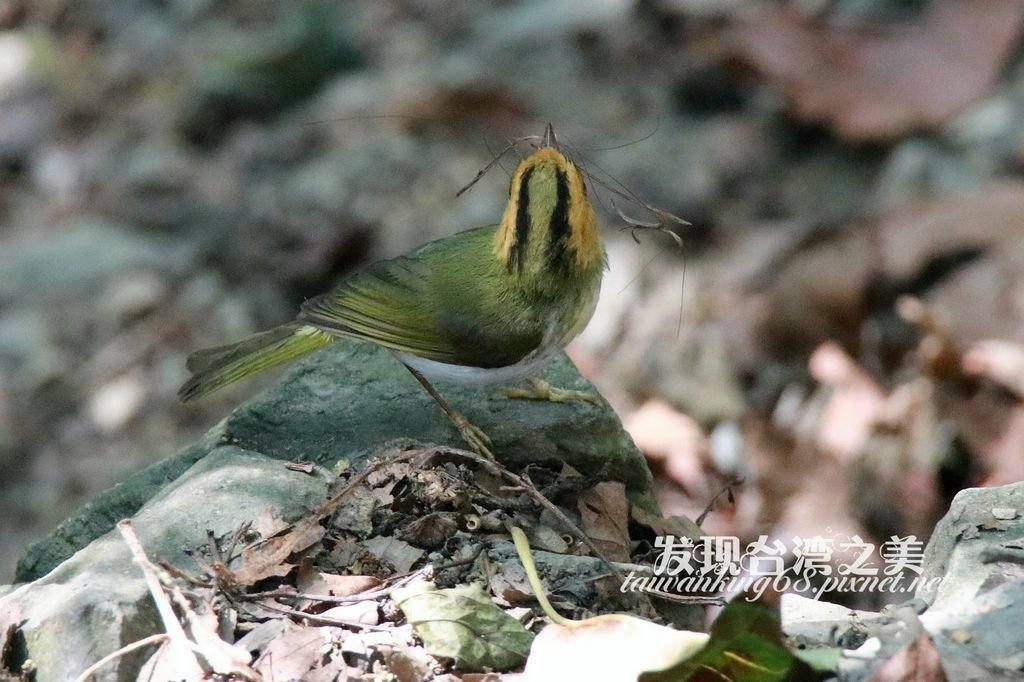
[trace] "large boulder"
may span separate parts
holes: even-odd
[[[199,442],[104,493],[27,551],[19,564],[18,581],[32,581],[0,597],[0,622],[20,622],[25,652],[37,667],[39,679],[69,680],[103,655],[162,629],[141,574],[113,526],[119,519],[130,517],[147,552],[180,565],[189,565],[187,551],[205,544],[208,531],[224,535],[269,508],[286,521],[298,518],[325,497],[328,477],[289,469],[282,462],[306,461],[331,469],[344,460],[354,464],[397,439],[462,446],[456,431],[409,373],[387,352],[365,344],[339,343],[298,363],[280,382],[232,412]],[[651,476],[642,457],[608,405],[511,400],[482,390],[437,384],[448,400],[491,436],[497,457],[512,468],[540,460],[562,460],[585,474],[623,481],[635,499],[649,499]],[[552,363],[543,376],[555,386],[581,390],[594,390],[564,357]],[[146,650],[124,658],[103,669],[101,679],[131,679]]]

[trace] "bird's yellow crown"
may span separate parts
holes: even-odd
[[[574,163],[556,148],[546,146],[538,149],[518,165],[511,179],[509,198],[495,240],[494,253],[511,272],[530,280],[562,270],[566,275],[603,267],[603,251],[600,243],[594,210],[588,198],[583,175]]]

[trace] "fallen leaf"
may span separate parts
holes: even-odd
[[[398,644],[394,646],[384,646],[377,648],[384,661],[387,671],[396,678],[398,682],[418,682],[425,680],[438,679],[434,673],[438,663],[420,647],[411,647]],[[469,677],[462,676],[463,682]]]
[[[332,618],[351,623],[360,623],[366,625],[377,625],[380,620],[379,608],[377,602],[372,600],[362,601],[336,606],[325,611],[320,615],[326,618]]]
[[[628,502],[625,496],[625,485],[619,482],[606,481],[596,485],[579,496],[577,505],[581,515],[581,528],[610,561],[629,561],[631,544],[628,532]]]
[[[289,528],[289,524],[276,515],[273,507],[269,506],[261,510],[257,516],[251,528],[258,533],[261,538],[270,538]]]
[[[918,129],[937,128],[987,92],[1015,46],[1024,26],[1024,4],[1016,0],[941,0],[934,3],[921,21],[886,30],[818,23],[789,9],[774,7],[745,22],[732,36],[736,52],[782,91],[793,114],[806,121],[830,123],[840,136],[852,141],[890,141]]]
[[[283,632],[290,621],[279,619],[273,619],[262,622],[256,625],[246,634],[235,642],[235,645],[248,651],[255,652],[263,650],[269,643]]]
[[[286,575],[295,566],[285,562],[292,554],[305,550],[320,540],[324,534],[324,528],[320,525],[319,518],[314,515],[302,519],[291,526],[289,530],[248,547],[242,553],[239,566],[233,570],[233,578],[241,585],[251,585],[268,577]]]
[[[590,682],[618,682],[637,679],[641,673],[666,669],[692,656],[705,646],[710,637],[705,633],[676,630],[639,618],[623,614],[607,614],[576,622],[570,626],[551,624],[545,627],[533,642],[524,672],[527,682],[546,682],[550,680],[586,680]]]
[[[534,641],[523,677],[534,682],[553,680],[578,679],[614,682],[621,680],[636,680],[640,672],[658,670],[673,666],[701,649],[708,640],[707,634],[672,629],[644,619],[624,614],[606,614],[580,621],[574,621],[561,616],[548,601],[540,580],[526,534],[516,525],[510,529],[519,560],[541,609],[551,622]]]
[[[804,667],[785,646],[778,612],[762,605],[737,599],[731,602],[723,609],[713,625],[707,645],[697,654],[670,668],[640,675],[641,682],[673,682],[692,679],[698,673],[703,674],[699,679],[743,680],[749,682],[780,682],[789,678],[795,666]]]
[[[379,536],[359,543],[363,548],[375,557],[393,567],[396,573],[401,574],[407,573],[415,563],[426,553],[397,538],[383,536]]]
[[[359,678],[355,676],[355,671],[350,671],[344,659],[339,653],[331,656],[318,667],[311,670],[302,678],[302,682],[344,682],[351,679],[354,680]]]
[[[415,519],[405,527],[402,533],[402,538],[410,544],[430,550],[440,549],[458,530],[458,523],[454,512],[432,512]]]
[[[302,593],[342,597],[355,595],[373,589],[381,584],[381,580],[373,576],[353,575],[340,575],[322,572],[311,569],[307,570],[305,566],[301,566],[296,581],[297,590]]]
[[[175,645],[168,639],[147,659],[140,669],[138,679],[143,680],[180,680],[184,682],[199,682],[204,678],[205,674],[193,655],[186,649]]]
[[[635,522],[652,530],[655,536],[672,536],[689,538],[697,542],[704,534],[700,527],[692,520],[684,516],[677,516],[663,517],[655,515],[637,506],[632,506],[631,511],[631,517]]]
[[[0,662],[8,660],[11,648],[14,646],[15,638],[19,629],[23,618],[21,609],[17,602],[12,601],[8,601],[0,612]]]
[[[242,680],[256,680],[260,676],[249,665],[251,657],[248,651],[221,639],[218,633],[218,619],[212,606],[205,598],[197,597],[198,605],[194,607],[175,584],[164,585],[161,581],[159,568],[150,561],[135,532],[130,519],[123,519],[117,523],[117,528],[128,547],[133,559],[143,574],[147,586],[168,638],[144,667],[149,679],[170,679],[197,680],[206,678],[210,674],[236,678]]]
[[[923,632],[918,638],[907,645],[898,652],[871,678],[871,682],[948,682],[940,660],[939,654],[927,633]]]
[[[529,530],[529,537],[531,546],[540,550],[561,554],[568,552],[569,545],[561,534],[548,525],[542,523]]]
[[[481,671],[485,669],[504,671],[520,665],[526,658],[533,636],[520,622],[508,615],[494,604],[479,585],[439,590],[431,583],[423,582],[392,591],[392,598],[423,642],[425,650],[432,655],[453,659],[458,668],[469,671]]]
[[[321,657],[321,646],[330,639],[329,628],[299,626],[289,622],[283,632],[269,643],[264,649],[254,665],[264,680],[299,680],[306,679],[307,673],[317,665]]]
[[[373,513],[381,503],[379,497],[372,492],[364,488],[356,488],[347,495],[343,503],[333,515],[331,521],[332,528],[351,531],[361,538],[369,537],[373,531]]]

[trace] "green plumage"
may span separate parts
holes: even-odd
[[[193,400],[240,379],[288,361],[327,345],[340,336],[364,340],[401,352],[444,363],[485,368],[513,365],[534,351],[551,335],[563,330],[570,339],[578,330],[578,320],[599,288],[600,270],[590,279],[556,277],[540,286],[531,279],[518,276],[493,254],[497,225],[470,230],[429,243],[404,257],[378,262],[359,272],[328,293],[305,302],[296,321],[230,345],[197,352],[189,358],[188,366],[195,374],[178,392],[183,401]]]
[[[238,343],[199,351],[189,356],[186,367],[194,374],[178,391],[179,398],[185,402],[197,399],[236,381],[279,365],[326,346],[334,340],[331,336],[296,323],[289,323],[252,336]]]
[[[341,337],[365,340],[396,351],[424,384],[423,373],[436,370],[438,376],[473,380],[496,375],[511,377],[521,368],[534,369],[582,330],[593,311],[606,262],[581,172],[561,153],[547,145],[522,161],[513,175],[508,202],[500,224],[470,230],[426,244],[407,255],[371,265],[326,294],[305,302],[296,321],[254,336],[239,343],[198,352],[189,358],[188,367],[195,375],[178,391],[182,400],[193,400],[238,380],[326,346]],[[554,139],[550,126],[544,139]]]

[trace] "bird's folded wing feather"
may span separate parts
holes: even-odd
[[[454,362],[458,351],[439,331],[437,323],[437,296],[433,291],[430,264],[418,258],[400,257],[395,259],[379,262],[356,274],[328,293],[309,300],[303,304],[298,320],[328,332],[370,341],[391,349],[443,362]]]

